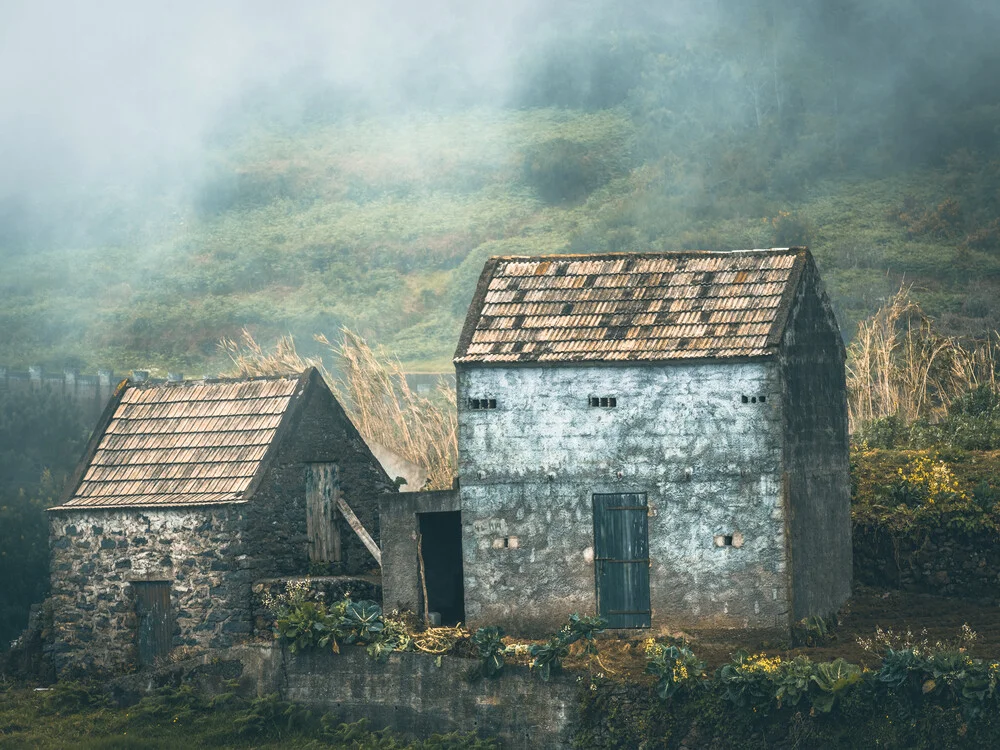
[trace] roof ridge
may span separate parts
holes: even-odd
[[[151,387],[189,387],[193,385],[230,385],[238,383],[267,382],[275,382],[283,380],[294,381],[299,379],[311,367],[299,372],[291,372],[283,374],[242,377],[242,376],[225,377],[205,376],[201,378],[187,378],[174,381],[162,378],[152,378],[137,382],[126,378],[126,389],[147,389]]]
[[[744,254],[773,255],[798,253],[808,250],[803,246],[792,246],[788,247],[761,248],[726,250],[688,250],[666,251],[615,252],[593,253],[560,253],[529,255],[505,255],[491,256],[496,260],[545,260],[564,259],[568,260],[583,259],[663,258],[668,257],[694,256],[703,257],[726,256]]]

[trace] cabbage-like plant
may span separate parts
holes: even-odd
[[[499,626],[480,627],[471,638],[471,644],[474,652],[479,660],[479,664],[475,671],[475,676],[490,678],[497,676],[502,672],[505,663],[504,656],[506,648],[503,642],[504,630]]]
[[[351,601],[347,603],[341,622],[343,628],[347,633],[346,642],[351,643],[357,642],[369,644],[379,639],[384,629],[381,607],[373,601],[365,600],[356,602]]]
[[[858,682],[862,679],[862,672],[861,668],[846,661],[841,657],[832,662],[816,664],[814,673],[811,678],[814,688],[809,695],[813,707],[822,713],[830,713],[841,691]]]
[[[687,646],[668,645],[649,640],[646,646],[647,665],[645,671],[657,677],[657,692],[661,699],[667,699],[683,687],[692,684],[705,674],[705,663],[699,660]]]

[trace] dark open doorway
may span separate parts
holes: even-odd
[[[440,613],[442,625],[455,625],[465,620],[462,554],[461,512],[417,513],[426,585],[427,611]]]

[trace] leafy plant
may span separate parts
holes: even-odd
[[[570,645],[582,640],[586,643],[585,651],[589,654],[597,654],[595,635],[603,631],[606,626],[606,621],[598,616],[580,616],[574,613],[556,635],[543,644],[533,644],[529,649],[529,653],[533,658],[530,669],[535,670],[544,681],[550,680],[551,672],[561,670],[562,661],[569,653]]]
[[[341,624],[346,634],[345,642],[370,644],[380,639],[385,627],[382,617],[382,609],[376,602],[368,600],[357,602],[349,601],[345,606]]]
[[[661,699],[667,699],[683,688],[695,683],[705,675],[705,663],[698,659],[686,645],[661,644],[651,639],[646,644],[647,665],[644,671],[657,677],[657,692]]]
[[[503,640],[505,634],[503,628],[496,626],[480,627],[471,638],[472,650],[479,660],[479,664],[474,671],[475,675],[490,678],[498,676],[503,670],[505,662],[504,658],[505,648]]]
[[[562,665],[562,661],[569,653],[569,644],[558,635],[541,644],[534,644],[530,646],[529,653],[533,659],[530,667],[537,672],[543,681],[548,681],[553,671],[559,671]]]

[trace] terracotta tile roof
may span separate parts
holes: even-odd
[[[279,427],[305,385],[305,379],[298,377],[215,382],[195,381],[125,385],[100,435],[75,491],[59,508],[202,505],[242,501],[277,435]]]
[[[802,248],[728,252],[693,252],[595,255],[563,255],[491,258],[483,271],[454,360],[456,364],[473,363],[564,362],[743,358],[772,354],[780,338],[795,285],[809,252]]]

